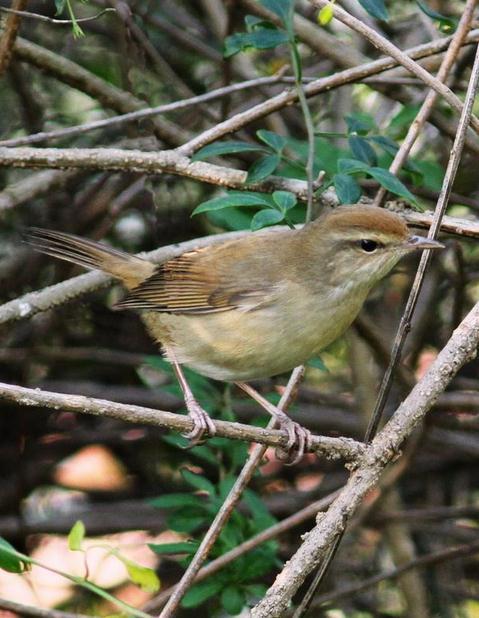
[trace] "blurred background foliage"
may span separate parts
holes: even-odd
[[[72,26],[23,15],[10,62],[0,80],[0,143],[43,131],[53,131],[183,99],[248,80],[277,75],[278,80],[158,116],[137,121],[44,141],[39,147],[117,147],[153,151],[175,148],[212,126],[283,91],[379,57],[374,47],[323,12],[304,0],[294,3],[301,24],[293,38],[286,22],[265,19],[265,10],[279,3],[253,0],[72,1],[30,0],[25,10],[49,19],[78,19]],[[137,551],[132,559],[156,571],[164,589],[176,582],[246,459],[247,445],[218,438],[187,451],[185,440],[151,427],[133,427],[107,419],[3,405],[0,417],[0,535],[20,551],[84,576],[83,562],[72,564],[66,536],[76,520],[84,521],[88,540]],[[254,229],[277,223],[302,224],[306,205],[291,192],[228,191],[171,174],[147,176],[132,172],[1,168],[0,173],[0,296],[2,303],[79,273],[79,269],[31,251],[20,241],[19,230],[31,224],[104,240],[134,253],[222,231]],[[321,594],[344,589],[416,558],[477,541],[479,429],[477,361],[468,365],[438,402],[408,448],[395,484],[386,482],[369,509],[367,504],[343,544]],[[314,215],[321,209],[320,195],[334,189],[340,202],[351,203],[373,196],[381,184],[391,198],[419,209],[434,207],[450,150],[454,115],[440,100],[397,181],[387,170],[425,96],[424,85],[399,68],[374,78],[328,90],[308,101],[315,134],[314,179],[322,172]],[[0,377],[5,382],[182,412],[181,396],[171,372],[133,312],[112,313],[110,307],[122,292],[117,287],[91,294],[13,325],[1,326]],[[400,266],[370,297],[358,324],[309,366],[291,415],[315,433],[361,439],[417,262],[416,256]],[[474,618],[479,615],[479,563],[472,552],[457,560],[446,557],[350,595],[340,595],[310,615],[334,617]],[[435,357],[472,303],[479,299],[477,241],[450,237],[445,251],[430,268],[405,352],[405,361],[387,404],[389,415]],[[213,559],[342,485],[348,476],[343,464],[309,455],[296,467],[285,467],[270,453],[213,550]],[[308,145],[304,113],[295,105],[282,108],[195,153],[194,158],[248,171],[248,183],[275,176],[305,180]],[[312,524],[311,516],[276,539],[260,545],[188,591],[178,616],[236,616],[262,596],[282,562],[289,557]],[[465,5],[463,1],[396,2],[343,0],[342,5],[404,50],[452,33]],[[60,579],[45,583],[34,566],[27,586],[18,574],[0,573],[0,597],[45,607],[100,614],[114,611],[108,601]],[[203,406],[220,419],[266,424],[260,410],[236,390],[189,372],[190,383]],[[477,141],[472,138],[463,159],[448,213],[466,219],[478,217]],[[117,573],[101,554],[98,569],[112,577],[95,579],[94,557],[88,549],[89,573],[97,584],[138,608],[155,595],[141,588],[127,567]],[[462,50],[447,85],[462,98],[469,79],[474,49],[469,45]],[[285,376],[256,384],[273,401],[277,401]],[[430,71],[437,71],[440,55],[424,60]],[[315,36],[305,37],[304,23],[313,28]],[[0,13],[4,28],[9,13]]]

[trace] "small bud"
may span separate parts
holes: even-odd
[[[333,18],[334,14],[334,8],[332,3],[323,7],[319,12],[317,18],[318,22],[321,26],[325,26],[330,23]]]

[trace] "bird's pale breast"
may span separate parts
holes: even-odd
[[[267,306],[251,311],[234,310],[200,315],[180,315],[150,312],[143,313],[143,318],[153,336],[164,345],[166,352],[172,351],[178,361],[211,378],[227,381],[241,381],[272,376],[288,371],[305,362],[341,335],[355,318],[368,291],[336,290],[329,295],[318,295],[303,289],[300,294],[298,284],[290,283],[281,292],[281,302],[273,302]]]

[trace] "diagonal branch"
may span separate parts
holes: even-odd
[[[206,559],[246,488],[250,481],[255,471],[261,462],[266,452],[266,447],[258,443],[251,452],[246,462],[204,537],[197,551],[177,586],[175,586],[167,603],[161,612],[160,618],[171,618],[178,607],[185,593],[195,580],[201,566]],[[278,409],[285,411],[295,397],[298,386],[304,374],[304,367],[298,367],[292,372],[286,388],[278,405]],[[276,421],[273,417],[268,424],[268,429],[275,429]]]
[[[403,402],[388,423],[368,447],[358,467],[326,514],[319,514],[316,526],[309,532],[304,542],[296,553],[285,566],[263,599],[252,611],[253,618],[276,618],[283,615],[296,592],[309,574],[319,563],[324,553],[335,539],[344,529],[346,523],[358,508],[366,495],[377,483],[380,476],[388,464],[396,458],[403,443],[423,420],[426,414],[462,366],[475,357],[479,343],[479,302],[473,308],[462,322],[426,373]]]

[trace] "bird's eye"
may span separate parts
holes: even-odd
[[[368,253],[372,253],[376,251],[380,245],[378,242],[370,239],[363,239],[361,240],[360,240],[358,244],[359,244],[362,250]]]

